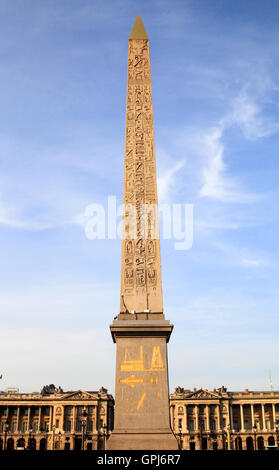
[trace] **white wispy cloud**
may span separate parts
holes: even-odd
[[[0,224],[10,227],[19,229],[32,230],[44,230],[53,227],[53,224],[40,222],[39,220],[31,220],[22,216],[18,214],[15,208],[11,205],[3,203],[3,201],[0,201]]]
[[[178,161],[166,170],[162,172],[158,178],[157,184],[158,190],[158,198],[160,202],[166,201],[168,198],[170,194],[171,189],[174,187],[175,183],[175,177],[178,172],[182,169],[185,163],[184,161]]]
[[[229,174],[229,169],[225,162],[225,131],[236,125],[242,132],[246,139],[257,139],[269,136],[279,131],[279,124],[273,120],[262,115],[261,107],[252,98],[248,96],[247,92],[242,90],[232,102],[232,110],[225,117],[220,119],[216,126],[206,131],[201,138],[203,146],[203,151],[206,156],[206,162],[202,169],[202,186],[199,192],[200,196],[211,198],[228,203],[253,203],[259,201],[263,196],[262,194],[249,192],[243,190],[235,177]]]
[[[257,100],[250,96],[244,88],[233,101],[232,104],[232,111],[224,120],[224,125],[227,127],[234,125],[238,126],[244,134],[245,138],[253,140],[269,136],[279,131],[279,123],[270,117],[263,114],[261,105],[255,101]]]

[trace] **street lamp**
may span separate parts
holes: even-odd
[[[240,441],[239,430],[236,430],[235,433],[236,433],[235,444],[235,450],[238,450],[236,451],[240,450]]]
[[[180,421],[178,426],[179,436],[179,449],[182,450],[182,426]]]
[[[227,436],[228,450],[231,450],[231,433],[230,424],[228,424],[226,430]]]
[[[85,409],[84,409],[82,413],[81,421],[82,431],[82,441],[81,450],[84,450],[84,445],[85,435],[87,424],[87,418],[88,414]]]
[[[257,450],[256,440],[257,426],[255,423],[252,428],[253,429],[254,437],[254,450]]]
[[[216,434],[212,429],[209,434],[209,437],[211,441],[211,444],[212,450],[216,450],[217,436]]]
[[[4,450],[8,450],[6,448],[7,435],[9,428],[9,423],[7,419],[3,426],[5,436],[4,441]]]
[[[61,443],[60,445],[61,439],[61,434],[62,436],[61,431],[59,431],[58,438],[59,450],[61,450]]]
[[[105,425],[103,425],[101,429],[102,434],[104,438],[104,450],[106,450],[106,440],[108,432],[108,427]]]
[[[54,424],[52,427],[52,450],[54,450],[54,439],[56,426]]]
[[[28,446],[28,450],[31,450],[31,442],[32,432],[32,428],[30,428],[29,431],[29,435]]]

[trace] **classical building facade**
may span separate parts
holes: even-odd
[[[279,391],[269,391],[258,392],[246,390],[242,392],[230,392],[224,387],[210,391],[203,389],[190,391],[181,387],[177,387],[174,394],[170,394],[170,407],[172,427],[179,441],[181,448],[185,450],[215,450],[219,449],[238,450],[262,450],[269,446],[277,446],[279,435]]]
[[[51,385],[43,388],[40,393],[20,393],[15,389],[9,389],[5,392],[0,392],[0,449],[10,450],[17,449],[44,450],[91,450],[104,449],[107,436],[113,426],[113,409],[114,401],[112,395],[108,394],[106,389],[101,387],[99,391],[75,391],[63,392],[62,388]]]
[[[45,387],[38,393],[20,393],[15,389],[8,389],[4,392],[0,392],[0,449],[61,450],[94,450],[105,449],[107,440],[113,428],[114,410],[114,399],[103,387],[98,391],[64,391],[51,385]],[[279,392],[274,391],[254,392],[247,390],[243,392],[230,392],[224,387],[210,391],[205,389],[195,390],[187,390],[178,386],[174,393],[170,395],[170,412],[172,428],[181,449],[186,450],[220,450],[224,449],[239,450],[261,450],[269,446],[277,446],[279,435]]]

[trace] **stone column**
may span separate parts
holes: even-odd
[[[75,406],[72,406],[72,427],[71,425],[72,433],[76,432],[75,431]]]
[[[266,429],[265,416],[264,404],[262,402],[261,406],[262,414],[262,427],[263,425],[262,429],[265,431]]]
[[[275,405],[276,404],[272,403],[272,409],[273,425],[273,429],[275,429],[276,423],[276,418]]]
[[[27,430],[29,433],[31,422],[30,417],[31,419],[31,409],[29,405],[28,409],[28,413],[27,426]]]
[[[210,412],[209,405],[206,405],[206,431],[210,431]]]
[[[62,430],[65,430],[65,425],[64,421],[65,415],[65,407],[66,406],[62,405],[62,418],[61,416],[62,422]]]
[[[188,422],[188,418],[187,405],[184,405],[185,409],[185,431],[187,432],[189,429]]]
[[[195,425],[194,430],[197,431],[199,430],[199,420],[198,405],[196,405],[194,406],[195,412]]]
[[[53,408],[54,407],[50,406],[50,410],[49,421],[49,431],[52,431],[53,419]]]
[[[42,406],[39,406],[38,424],[38,429],[39,433],[41,433],[42,421]]]
[[[217,407],[217,431],[221,432],[220,431],[222,430],[221,415],[220,404],[218,404]]]
[[[232,431],[234,428],[233,416],[233,412],[232,405],[229,403],[228,402],[229,409],[230,423],[230,427]]]
[[[74,412],[73,414],[74,418],[74,422],[73,427],[74,427],[73,431],[76,432],[77,424],[77,406],[74,406]]]
[[[255,426],[254,411],[254,405],[252,404],[250,404],[251,412],[251,426],[253,429],[254,424]]]
[[[174,432],[174,405],[171,405],[170,408],[170,413],[171,427],[173,430]]]
[[[17,434],[19,432],[20,422],[20,406],[18,406],[17,409],[17,419],[16,426],[16,430]]]
[[[245,431],[244,424],[243,408],[243,406],[244,405],[240,404],[240,410],[241,426],[241,432]]]

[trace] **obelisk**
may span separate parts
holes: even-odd
[[[129,37],[125,152],[123,201],[124,207],[123,219],[122,242],[120,313],[110,326],[111,333],[117,348],[114,429],[107,443],[107,449],[116,450],[178,449],[178,443],[170,428],[167,345],[173,326],[164,318],[162,297],[160,247],[158,232],[158,210],[155,157],[149,40],[139,14]],[[126,216],[131,214],[129,208],[133,209],[134,219]]]

